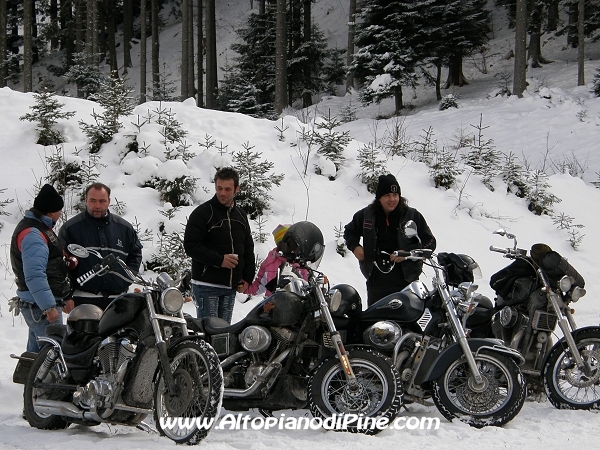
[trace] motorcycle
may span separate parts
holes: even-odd
[[[496,292],[496,312],[492,318],[491,327],[494,336],[503,340],[507,346],[518,351],[526,358],[522,370],[533,392],[546,394],[550,402],[558,409],[600,409],[600,326],[577,328],[570,305],[585,295],[585,282],[582,276],[560,255],[545,244],[533,244],[528,255],[526,250],[518,248],[516,236],[500,228],[492,233],[512,239],[514,243],[512,248],[489,247],[491,251],[502,253],[504,257],[513,260],[511,264],[493,275],[490,280],[490,285]],[[557,325],[564,336],[553,345],[552,337]]]
[[[13,375],[13,381],[24,385],[24,415],[31,426],[42,429],[63,429],[74,423],[90,426],[106,423],[135,426],[144,429],[150,429],[143,421],[150,414],[159,433],[178,443],[196,444],[208,435],[220,410],[223,378],[217,355],[210,345],[188,331],[182,309],[184,302],[182,291],[189,282],[189,275],[175,281],[166,273],[159,274],[154,281],[148,281],[132,270],[119,258],[111,254],[104,258],[98,252],[71,243],[67,248],[74,257],[83,258],[93,254],[102,260],[91,270],[77,279],[81,286],[94,277],[106,274],[117,263],[125,272],[130,281],[140,286],[135,292],[119,295],[104,311],[95,305],[84,304],[72,309],[65,324],[52,324],[47,327],[45,337],[38,338],[41,348],[39,353],[24,352],[20,357],[10,355],[19,359]],[[177,418],[199,418],[180,424]]]
[[[477,305],[491,305],[491,301],[476,291],[478,287],[474,282],[474,272],[480,272],[479,265],[469,256],[450,253],[438,253],[436,262],[430,249],[419,249],[408,252],[395,252],[409,260],[420,261],[434,269],[433,290],[429,290],[423,282],[415,281],[401,291],[384,297],[362,312],[360,294],[347,284],[337,285],[331,289],[342,292],[342,306],[334,313],[336,326],[345,334],[345,342],[353,344],[368,344],[392,359],[392,364],[401,375],[405,401],[432,406],[429,398],[447,420],[458,419],[476,428],[492,425],[501,426],[513,419],[522,408],[526,393],[525,383],[518,365],[524,360],[517,351],[506,346],[499,340],[476,337],[485,331],[485,324],[490,318],[488,309]],[[407,237],[418,237],[416,223],[408,221],[403,231]]]
[[[212,317],[189,319],[190,325],[214,347],[221,361],[224,377],[223,407],[231,411],[246,411],[257,408],[264,416],[272,416],[273,411],[285,409],[309,409],[313,416],[322,420],[334,418],[344,423],[343,431],[376,434],[380,428],[365,426],[372,419],[393,421],[402,403],[402,391],[399,374],[380,353],[364,345],[344,346],[333,323],[330,311],[340,300],[340,295],[329,295],[327,277],[317,269],[324,251],[323,236],[318,227],[307,221],[294,224],[287,231],[280,245],[284,257],[291,263],[298,263],[309,272],[306,281],[289,271],[281,274],[277,288],[273,294],[259,302],[240,322],[230,325],[223,319]]]

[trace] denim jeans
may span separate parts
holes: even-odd
[[[39,307],[35,306],[34,307],[21,309],[21,313],[25,321],[29,328],[27,347],[27,351],[39,353],[40,349],[36,338],[39,336],[46,336],[45,330],[49,323],[45,316],[42,318],[42,311]],[[54,323],[63,324],[62,308],[57,308],[59,313],[58,318]]]
[[[192,284],[192,294],[196,306],[198,318],[207,317],[219,317],[230,323],[232,316],[236,295],[236,290],[231,288],[222,288],[202,285]]]

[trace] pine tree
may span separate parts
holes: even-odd
[[[600,97],[600,68],[597,68],[594,76],[593,87],[591,91],[596,97]]]
[[[470,145],[470,149],[464,158],[465,164],[473,168],[474,173],[481,176],[483,184],[491,190],[494,190],[492,183],[493,178],[500,174],[500,166],[501,154],[496,148],[492,139],[484,139],[483,134],[483,130],[487,128],[482,126],[482,116],[480,116],[480,121],[478,125],[470,125],[478,130],[473,142]]]
[[[234,168],[239,172],[240,182],[240,190],[236,196],[236,203],[242,207],[246,212],[251,220],[255,220],[269,209],[269,202],[272,198],[269,193],[273,186],[279,186],[281,182],[284,178],[284,174],[268,174],[274,168],[274,163],[267,161],[261,161],[262,152],[252,152],[253,147],[248,143],[244,143],[242,151],[233,153]]]
[[[361,170],[360,175],[356,175],[361,179],[361,182],[367,186],[367,189],[370,193],[375,194],[379,176],[383,174],[387,173],[385,160],[379,158],[380,151],[372,142],[363,146],[359,150],[358,159]]]
[[[504,162],[501,166],[500,176],[507,185],[507,192],[509,192],[520,198],[525,198],[529,193],[530,189],[527,183],[526,172],[523,167],[518,161],[517,157],[512,152],[505,156]]]
[[[441,187],[447,189],[452,188],[455,183],[457,178],[462,172],[458,166],[458,162],[454,154],[448,151],[444,148],[439,152],[435,153],[433,161],[429,166],[430,168],[429,173],[435,184],[436,189],[437,188]]]
[[[347,49],[334,47],[336,48],[326,50],[326,58],[322,70],[325,87],[326,92],[332,95],[336,95],[337,91],[336,86],[344,84],[346,79],[346,69],[343,56],[345,55]]]
[[[128,95],[133,91],[125,86],[125,80],[111,77],[108,81],[101,84],[100,90],[90,98],[94,100],[103,108],[102,114],[94,112],[91,114],[96,124],[88,124],[82,121],[79,122],[80,127],[90,141],[89,148],[90,153],[95,153],[99,151],[102,144],[109,142],[123,125],[120,121],[121,117],[131,114],[134,107],[131,102],[132,98]]]
[[[65,105],[57,100],[54,92],[44,87],[42,91],[33,94],[35,104],[30,106],[31,112],[20,117],[20,120],[26,120],[32,122],[37,122],[36,130],[38,134],[37,144],[44,145],[56,145],[65,141],[60,131],[56,130],[55,126],[58,120],[66,120],[74,116],[75,112],[63,112],[62,109]]]
[[[334,164],[337,172],[340,169],[345,160],[343,153],[346,147],[351,142],[350,132],[346,131],[341,133],[334,130],[343,123],[335,116],[332,116],[329,109],[328,116],[315,121],[316,131],[315,129],[314,140],[318,147],[317,153],[323,156]]]
[[[93,94],[97,93],[101,88],[102,84],[106,82],[106,76],[101,72],[99,67],[97,64],[89,62],[88,57],[85,53],[75,53],[73,56],[74,63],[73,64],[64,75],[68,82],[77,85],[78,97],[87,99]]]
[[[558,197],[547,191],[550,186],[548,180],[548,176],[541,168],[527,172],[527,184],[531,187],[527,195],[528,205],[528,209],[537,215],[552,215],[553,211],[553,205],[562,201]]]

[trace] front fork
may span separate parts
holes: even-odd
[[[317,283],[314,284],[313,289],[316,293],[320,304],[321,314],[325,319],[330,332],[331,339],[339,359],[342,365],[347,380],[351,388],[357,385],[356,377],[350,364],[349,358],[342,341],[340,334],[336,329],[330,313],[328,304],[322,291]]]

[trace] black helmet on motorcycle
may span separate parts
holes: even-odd
[[[445,280],[447,284],[457,286],[463,282],[473,282],[475,278],[481,278],[481,271],[478,265],[473,258],[465,254],[444,253],[442,252],[437,255],[438,262],[444,269]]]
[[[70,332],[73,331],[78,331],[86,333],[97,333],[100,319],[103,313],[102,309],[95,305],[89,304],[83,304],[74,308],[70,313],[67,319],[67,326]]]
[[[285,258],[289,260],[299,260],[307,262],[315,262],[324,254],[324,239],[322,233],[318,227],[312,223],[307,221],[303,221],[294,224],[289,227],[279,244],[279,248]]]
[[[360,295],[356,289],[347,284],[338,284],[331,287],[330,293],[335,290],[338,290],[341,294],[341,301],[339,306],[336,310],[331,312],[331,315],[335,317],[341,317],[346,316],[351,317],[361,312],[362,310],[362,301]]]

